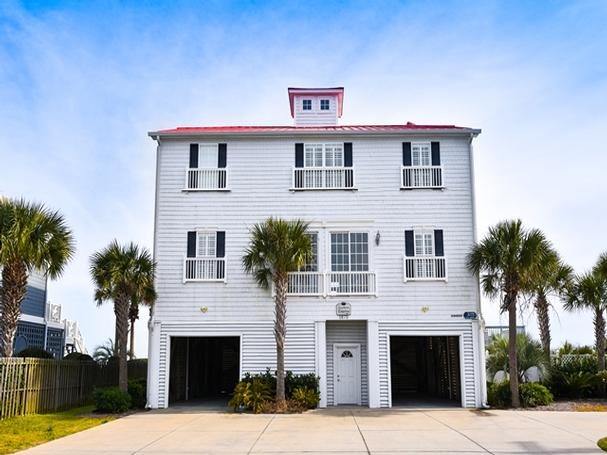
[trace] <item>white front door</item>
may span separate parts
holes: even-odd
[[[343,404],[361,404],[361,374],[360,345],[336,345],[334,347],[334,400],[336,405]]]

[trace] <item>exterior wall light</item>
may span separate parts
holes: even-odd
[[[380,243],[380,240],[381,236],[379,231],[377,231],[375,238],[375,242],[378,247]]]

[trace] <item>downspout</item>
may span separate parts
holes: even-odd
[[[485,323],[481,309],[481,297],[480,282],[477,276],[476,285],[476,301],[479,317],[477,326],[479,345],[478,354],[478,363],[479,367],[481,404],[482,408],[488,408],[487,397],[486,363],[485,356],[485,337],[484,333]],[[469,139],[469,161],[471,188],[471,205],[472,217],[473,241],[476,245],[478,238],[477,231],[476,208],[475,179],[473,146],[472,142],[475,136],[472,132]]]

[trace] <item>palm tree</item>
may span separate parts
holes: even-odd
[[[569,266],[563,263],[556,251],[552,250],[545,255],[542,262],[539,267],[535,269],[535,274],[527,277],[526,284],[526,292],[532,300],[536,313],[541,342],[544,353],[549,358],[551,351],[550,316],[549,315],[550,306],[549,297],[554,296],[564,298],[571,283],[573,278],[573,269]]]
[[[2,285],[0,292],[0,356],[9,357],[13,355],[13,341],[21,308],[27,289],[28,272],[37,269],[52,279],[58,278],[73,255],[75,250],[73,235],[60,212],[48,210],[43,204],[26,202],[25,200],[15,200],[1,199],[0,204],[0,268],[2,268]]]
[[[116,356],[116,352],[114,342],[111,338],[107,338],[109,339],[103,344],[96,347],[93,354],[93,359],[98,363],[102,364],[106,364],[112,358]]]
[[[519,295],[523,290],[525,277],[534,275],[552,249],[541,231],[535,229],[528,231],[524,230],[520,219],[501,222],[489,229],[488,235],[479,243],[474,246],[468,257],[468,267],[472,272],[481,276],[481,283],[484,293],[491,298],[500,297],[501,312],[508,312],[509,318],[509,371],[518,371],[516,338],[517,308]],[[511,375],[510,386],[513,407],[520,407],[518,375]]]
[[[119,389],[126,391],[128,386],[127,367],[127,343],[129,319],[129,310],[132,299],[145,294],[152,302],[155,298],[154,281],[155,266],[148,251],[140,248],[133,243],[123,246],[114,241],[109,246],[91,256],[90,270],[95,286],[95,299],[98,305],[102,305],[104,301],[113,300],[116,320],[116,354],[119,359]]]
[[[586,309],[591,309],[594,313],[595,343],[596,347],[598,371],[605,370],[605,355],[606,343],[605,339],[606,329],[605,312],[607,309],[607,277],[600,271],[600,261],[593,270],[576,277],[575,282],[569,294],[568,299],[565,303],[564,308],[570,311]]]
[[[537,367],[540,377],[544,377],[547,370],[549,357],[545,356],[543,349],[540,343],[533,339],[527,333],[520,333],[516,335],[517,351],[517,372],[519,381],[524,381],[527,370],[532,367]],[[496,335],[487,346],[488,355],[487,362],[487,369],[494,375],[499,371],[510,373],[509,366],[509,339],[501,335]]]
[[[134,295],[131,299],[129,310],[129,320],[130,324],[129,335],[129,350],[128,355],[129,359],[135,359],[135,323],[139,318],[139,306],[144,305],[151,308],[155,299],[155,293],[141,296]]]
[[[300,220],[290,221],[279,219],[269,218],[265,222],[255,225],[252,230],[250,244],[242,260],[244,269],[247,273],[251,273],[260,287],[268,289],[272,283],[274,287],[275,318],[274,326],[277,360],[277,376],[276,397],[277,407],[283,407],[285,400],[285,389],[284,352],[286,332],[286,324],[288,273],[295,271],[304,265],[305,259],[313,255],[311,238],[307,233],[308,224]]]

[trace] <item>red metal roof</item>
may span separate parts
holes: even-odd
[[[149,134],[159,135],[192,134],[225,133],[263,132],[274,133],[280,132],[291,133],[309,131],[328,132],[332,131],[339,132],[382,132],[416,130],[472,130],[468,128],[453,125],[419,125],[410,122],[400,125],[347,125],[325,126],[212,126],[190,127],[180,127],[160,130]]]

